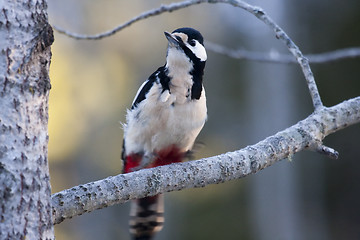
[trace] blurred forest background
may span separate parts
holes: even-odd
[[[167,44],[163,32],[186,26],[200,30],[206,40],[234,48],[240,48],[255,51],[287,53],[287,49],[263,23],[245,11],[223,4],[201,4],[186,9],[164,14],[136,23],[113,36],[97,41],[75,40],[55,32],[55,42],[52,49],[49,133],[50,137],[49,152],[52,191],[56,192],[80,184],[119,174],[122,167],[120,157],[123,133],[119,121],[123,123],[126,110],[130,105],[139,86],[151,73],[164,64]],[[303,152],[247,178],[201,189],[194,189],[166,194],[166,223],[163,231],[159,233],[157,239],[188,240],[208,239],[297,240],[360,239],[360,125],[355,125],[325,138],[325,144],[340,152],[340,160],[332,160],[312,152]],[[313,108],[304,78],[298,65],[266,63],[236,60],[208,51],[208,59],[205,71],[205,84],[208,102],[208,120],[198,140],[206,144],[196,155],[197,159],[243,148],[298,122],[311,114]],[[248,3],[261,6],[289,35],[304,53],[318,53],[348,47],[360,46],[360,0],[341,1],[331,0],[253,0]],[[94,34],[108,30],[145,11],[172,2],[149,0],[124,1],[114,0],[103,1],[89,0],[49,0],[49,17],[51,23],[77,33]],[[55,228],[57,240],[68,240],[128,239],[128,203],[93,212],[64,222]],[[325,106],[332,106],[344,100],[360,95],[360,58],[324,64],[311,64]]]

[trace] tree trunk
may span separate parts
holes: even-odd
[[[49,177],[47,152],[48,136],[47,130],[48,122],[48,96],[51,85],[48,74],[51,55],[50,45],[53,41],[53,34],[47,18],[47,2],[43,0],[24,1],[20,0],[0,0],[0,223],[0,239],[54,239],[53,225],[51,213],[50,197],[51,193]]]

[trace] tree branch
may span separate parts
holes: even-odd
[[[255,16],[269,27],[275,32],[277,38],[283,42],[287,47],[288,49],[296,59],[300,66],[307,82],[308,87],[315,111],[321,109],[323,106],[317,87],[313,74],[309,65],[309,62],[307,58],[305,58],[300,50],[297,46],[285,32],[285,31],[278,26],[265,12],[264,10],[259,7],[248,4],[242,1],[232,0],[226,1],[228,0],[224,0],[220,2],[228,3],[236,7],[242,8]]]
[[[66,30],[58,26],[54,25],[52,27],[60,33],[61,33],[73,38],[80,40],[98,40],[107,37],[111,36],[138,21],[146,19],[153,16],[159,15],[165,12],[170,12],[188,7],[192,5],[198,4],[204,2],[208,2],[205,0],[190,0],[181,2],[176,3],[172,3],[167,5],[162,5],[158,8],[153,9],[145,12],[137,16],[122,24],[121,24],[110,30],[105,32],[93,35],[87,35],[75,33]]]
[[[241,60],[249,60],[261,62],[275,63],[290,64],[297,63],[296,59],[292,56],[287,54],[281,54],[277,52],[273,51],[268,53],[260,52],[256,52],[243,49],[231,49],[221,45],[207,41],[205,44],[207,50],[233,58]],[[360,47],[354,47],[352,48],[348,48],[331,51],[317,54],[309,54],[305,56],[309,61],[311,63],[316,64],[320,64],[338,61],[350,58],[360,58]]]
[[[296,124],[256,144],[240,150],[195,161],[168,165],[150,169],[146,169],[126,174],[122,174],[71,188],[52,195],[53,216],[55,224],[60,223],[64,220],[88,212],[135,199],[188,188],[203,187],[210,184],[216,184],[244,177],[257,172],[279,161],[305,149],[316,150],[321,149],[325,152],[333,152],[322,147],[322,141],[326,136],[356,123],[360,123],[360,96],[329,108],[324,107]]]

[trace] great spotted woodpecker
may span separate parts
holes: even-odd
[[[205,92],[203,86],[203,76],[207,55],[204,47],[202,35],[197,30],[190,28],[180,28],[170,33],[164,32],[168,41],[168,45],[165,65],[157,69],[140,87],[133,101],[131,109],[127,111],[126,122],[124,126],[124,139],[122,157],[124,164],[123,173],[136,171],[142,168],[149,168],[179,162],[183,160],[193,147],[196,138],[203,127],[207,117],[207,112]],[[131,203],[130,218],[130,232],[133,238],[137,240],[151,239],[155,233],[161,230],[164,222],[163,209],[163,195],[159,195],[136,200]]]

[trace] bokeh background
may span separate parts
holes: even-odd
[[[52,49],[49,133],[50,137],[49,152],[52,191],[56,192],[80,184],[119,174],[122,167],[120,157],[123,133],[119,122],[124,122],[126,109],[130,106],[138,87],[158,67],[164,64],[167,42],[162,31],[171,31],[179,27],[190,26],[200,30],[206,40],[230,47],[255,51],[287,53],[287,49],[263,23],[245,11],[222,4],[201,4],[141,21],[110,37],[97,41],[75,40],[55,32],[55,42]],[[166,194],[166,226],[157,236],[158,240],[228,239],[295,240],[360,239],[360,125],[355,125],[325,138],[325,144],[340,151],[340,160],[332,160],[313,152],[303,152],[247,178],[200,189],[193,189]],[[235,60],[209,51],[205,77],[209,118],[198,140],[206,145],[197,153],[196,158],[207,157],[242,148],[290,126],[310,115],[313,109],[306,85],[299,66],[292,64],[277,64]],[[337,1],[333,0],[253,0],[248,2],[260,6],[292,37],[304,53],[318,53],[347,47],[360,46],[360,0]],[[49,16],[51,23],[77,33],[94,34],[108,30],[145,11],[170,2],[149,0],[124,1],[114,0],[103,1],[89,0],[49,0]],[[66,221],[55,227],[57,240],[68,240],[129,239],[127,224],[129,205],[125,204],[100,210]],[[312,66],[324,104],[330,106],[350,98],[360,95],[360,59],[350,59],[342,61]]]

